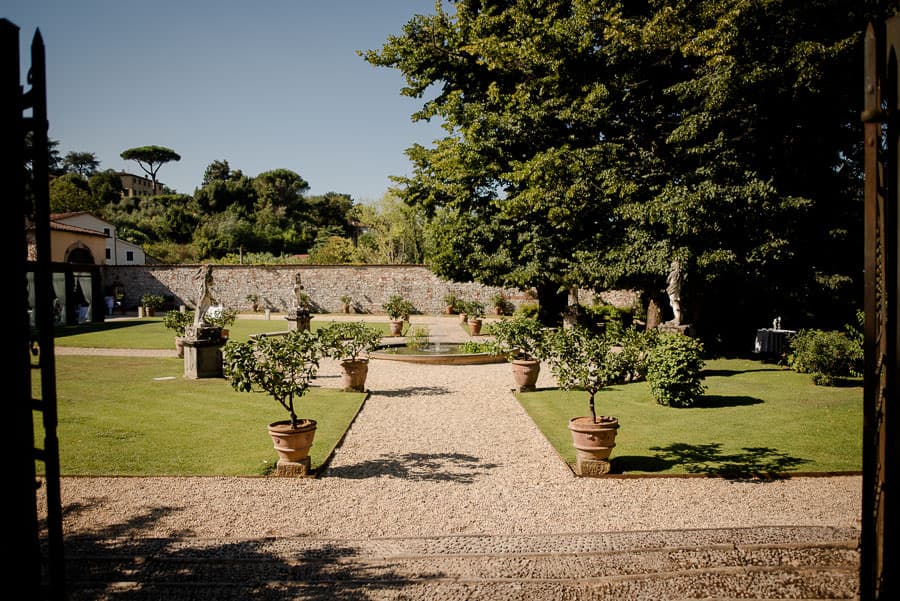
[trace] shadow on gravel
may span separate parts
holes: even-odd
[[[377,394],[381,396],[392,397],[432,396],[438,396],[452,393],[449,388],[441,386],[413,386],[399,389],[373,391],[373,394]]]
[[[700,445],[692,445],[684,443],[675,443],[664,447],[651,447],[650,451],[657,451],[655,458],[672,466],[682,466],[688,473],[705,474],[739,480],[765,480],[782,479],[788,477],[785,473],[795,469],[810,460],[790,456],[773,448],[763,447],[745,447],[738,452],[724,453],[719,442]]]
[[[331,477],[353,479],[360,479],[383,476],[388,476],[417,481],[447,481],[461,483],[472,483],[480,475],[491,469],[498,467],[497,464],[482,462],[478,457],[457,453],[408,453],[400,456],[386,456],[354,465],[328,468],[321,477]]]
[[[179,509],[161,506],[144,515],[130,517],[127,521],[91,535],[70,535],[65,538],[66,580],[66,601],[83,601],[100,599],[130,601],[164,599],[168,601],[239,601],[280,601],[284,599],[302,599],[312,601],[361,601],[370,599],[373,592],[400,591],[416,583],[387,563],[375,569],[367,562],[353,560],[360,552],[351,546],[311,542],[306,545],[302,539],[242,539],[231,542],[186,537],[143,538],[142,533],[157,519]],[[444,573],[417,574],[417,580],[424,578],[444,578]],[[65,512],[81,511],[81,507],[67,506]]]

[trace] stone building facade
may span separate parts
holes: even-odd
[[[321,313],[337,313],[342,311],[341,296],[351,296],[353,309],[359,313],[383,314],[382,304],[392,295],[399,294],[412,303],[419,314],[437,314],[445,311],[444,298],[451,293],[461,300],[482,302],[490,313],[493,297],[500,292],[512,308],[534,300],[525,291],[487,286],[475,282],[461,283],[441,280],[424,265],[213,265],[213,294],[220,305],[244,311],[252,309],[248,295],[258,295],[260,307],[283,313],[293,307],[295,277],[299,272],[305,293],[309,296],[313,311]],[[124,306],[135,308],[145,293],[158,294],[167,298],[172,309],[182,305],[193,308],[199,289],[198,275],[203,265],[122,265],[103,267],[103,287],[121,286],[125,291]],[[631,306],[634,301],[634,294],[619,291],[602,294],[605,301],[618,306]]]

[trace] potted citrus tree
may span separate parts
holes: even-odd
[[[520,316],[503,319],[491,324],[489,333],[493,336],[492,353],[506,356],[511,364],[513,376],[517,389],[521,392],[534,391],[540,373],[541,363],[546,357],[545,327],[533,318]]]
[[[414,309],[413,305],[399,294],[394,294],[389,297],[388,301],[383,304],[382,307],[388,315],[391,321],[390,327],[392,336],[398,336],[402,335],[404,323],[408,320],[410,315]]]
[[[478,301],[471,301],[466,304],[466,311],[469,328],[471,335],[474,336],[480,335],[485,313],[485,305]]]
[[[343,313],[348,314],[351,312],[352,302],[352,296],[344,294],[340,297]]]
[[[268,431],[279,458],[275,475],[286,476],[307,475],[310,470],[309,450],[313,443],[318,422],[308,418],[298,418],[294,406],[308,390],[318,371],[321,349],[319,337],[307,330],[291,330],[284,334],[270,335],[257,335],[244,342],[230,342],[223,348],[223,373],[234,389],[243,392],[264,392],[273,398],[288,414],[289,419],[276,421],[268,424]]]
[[[178,358],[184,358],[184,339],[186,328],[192,324],[194,320],[194,311],[188,310],[183,312],[178,310],[169,310],[164,316],[163,323],[166,328],[172,330],[175,335],[175,346]]]
[[[576,452],[576,473],[585,476],[594,476],[608,474],[610,469],[609,457],[614,447],[619,424],[617,417],[602,415],[598,416],[595,407],[595,397],[606,385],[615,381],[619,366],[615,360],[614,338],[603,334],[592,332],[586,328],[577,325],[573,327],[553,330],[547,337],[548,358],[551,368],[560,388],[564,390],[584,390],[588,395],[590,415],[572,417],[568,425]]]
[[[346,322],[334,322],[319,330],[323,355],[340,361],[342,372],[342,390],[361,392],[365,390],[365,385],[368,369],[368,358],[365,354],[374,350],[380,342],[381,335],[379,331],[361,322],[344,321]]]
[[[155,311],[162,308],[165,303],[165,298],[161,295],[146,293],[141,297],[141,307],[143,307],[143,315],[146,317],[151,317],[155,315]]]

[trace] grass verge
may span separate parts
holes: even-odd
[[[74,326],[64,326],[56,328],[54,341],[57,346],[89,348],[174,349],[174,333],[163,325],[163,317],[152,317],[139,319],[117,320],[94,324],[82,324]],[[286,331],[288,327],[287,321],[282,317],[269,320],[239,318],[229,328],[229,340],[246,341],[252,334]],[[370,326],[378,330],[384,335],[389,335],[389,327],[387,323],[375,322],[365,322]],[[315,330],[330,324],[330,319],[311,320],[311,329]]]
[[[613,473],[638,474],[707,474],[737,477],[756,477],[795,472],[857,472],[861,470],[863,392],[859,381],[840,387],[814,386],[807,375],[757,361],[733,359],[708,360],[704,374],[707,391],[700,404],[693,408],[672,408],[656,404],[646,382],[608,387],[597,396],[597,414],[618,417],[620,424],[611,460]],[[589,414],[588,395],[581,391],[565,392],[555,389],[544,389],[531,393],[518,393],[517,398],[547,439],[567,464],[574,465],[575,453],[567,426],[570,418]]]
[[[57,356],[56,360],[60,458],[62,475],[173,476],[242,476],[265,475],[274,469],[277,458],[266,430],[267,423],[288,418],[287,414],[275,400],[264,394],[235,392],[225,380],[216,378],[194,380],[183,378],[183,360],[171,358],[94,357],[84,356]],[[297,417],[315,419],[318,423],[311,455],[312,469],[316,470],[328,459],[359,411],[366,397],[366,393],[347,393],[334,389],[313,386],[296,405]],[[42,444],[44,434],[39,414],[35,414],[35,440]],[[42,472],[44,463],[38,461],[35,466]]]

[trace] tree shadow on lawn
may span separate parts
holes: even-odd
[[[397,571],[391,563],[385,562],[376,570],[366,559],[354,560],[361,551],[351,543],[338,545],[327,541],[317,542],[291,537],[281,542],[272,537],[233,540],[228,542],[205,538],[192,539],[192,533],[177,533],[164,537],[146,536],[153,524],[167,515],[179,512],[178,507],[157,507],[96,532],[67,534],[64,540],[66,567],[66,598],[79,599],[141,600],[154,599],[226,599],[254,601],[278,601],[288,598],[300,598],[313,601],[364,601],[374,592],[401,591],[425,579],[439,579],[446,576],[440,572],[417,574],[414,579]],[[88,506],[70,505],[63,509],[68,514],[81,511]]]
[[[409,453],[401,455],[383,455],[378,459],[369,460],[353,465],[327,468],[321,477],[331,477],[353,479],[359,479],[388,476],[416,481],[447,481],[467,484],[475,481],[476,477],[491,469],[498,467],[498,464],[482,462],[478,457],[459,453]]]
[[[705,369],[701,371],[701,376],[705,378],[710,377],[727,377],[744,374],[764,372],[772,372],[791,371],[782,366],[772,365],[774,366],[755,369],[738,370],[722,369]]]
[[[154,322],[150,320],[130,320],[128,321],[116,321],[67,325],[58,325],[54,327],[54,338],[64,338],[70,336],[96,332],[110,331],[138,326]],[[161,323],[157,319],[156,323]]]
[[[693,408],[718,408],[744,406],[762,404],[766,401],[754,397],[739,395],[732,396],[724,395],[704,395],[695,402]]]
[[[650,451],[656,451],[655,456],[628,456],[614,457],[611,462],[611,472],[621,474],[631,472],[662,472],[677,466],[683,467],[687,473],[722,477],[734,480],[756,481],[782,479],[790,477],[788,473],[810,460],[791,456],[774,449],[766,447],[745,447],[740,452],[724,453],[719,443],[695,445],[683,443],[674,443],[665,447],[651,447]]]

